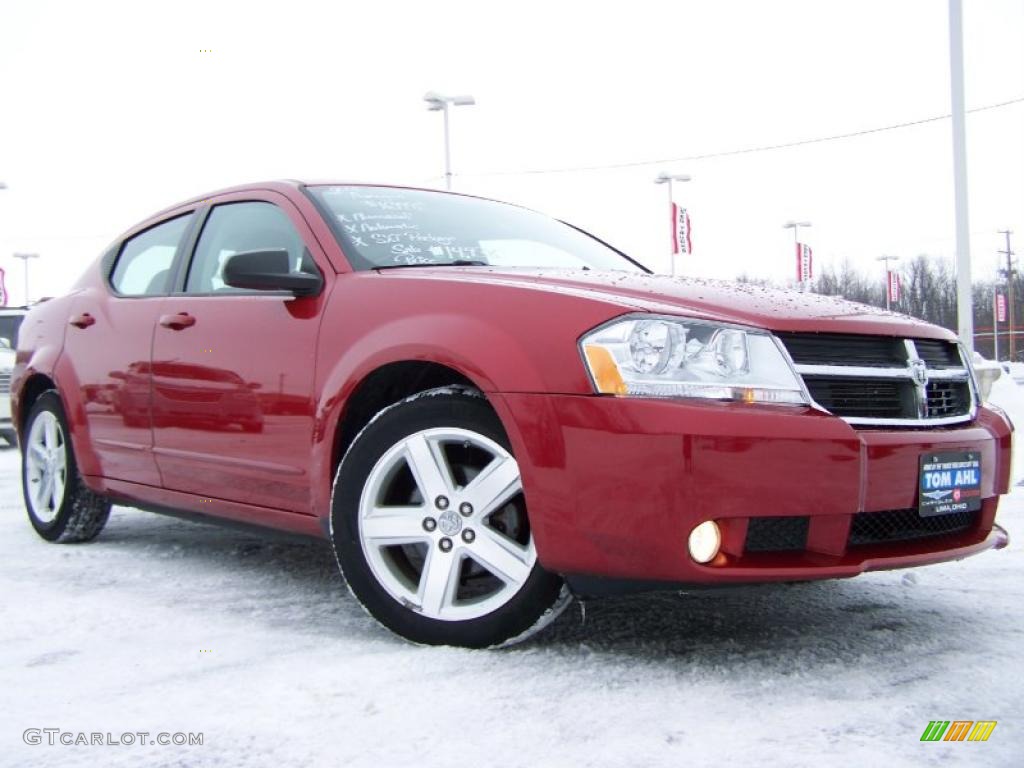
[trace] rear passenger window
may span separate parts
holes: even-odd
[[[193,214],[189,213],[153,227],[126,241],[117,260],[111,279],[111,284],[118,293],[130,296],[160,295],[166,293],[168,289],[172,264],[178,245],[190,222]]]

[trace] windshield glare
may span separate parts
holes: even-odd
[[[644,270],[601,242],[557,220],[517,206],[469,197],[422,190],[366,186],[315,186],[307,189],[325,210],[345,253],[354,268],[359,270],[427,265],[489,265],[507,267],[590,269],[640,272]]]

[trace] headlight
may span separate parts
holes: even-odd
[[[808,399],[797,375],[770,333],[692,320],[662,317],[632,317],[611,323],[584,335],[580,341],[580,348],[597,393],[621,396],[680,397],[797,405],[808,404]]]

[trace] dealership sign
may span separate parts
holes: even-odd
[[[687,209],[681,207],[674,202],[672,205],[672,220],[673,254],[692,254],[691,231],[690,221]]]
[[[1005,295],[1000,293],[1001,294],[996,294],[996,304],[997,322],[1006,322],[1007,317],[1006,304],[1006,299]]]
[[[900,280],[899,275],[896,271],[889,270],[887,273],[887,288],[889,300],[892,303],[896,303],[899,301],[900,287]]]
[[[810,281],[813,277],[812,249],[809,246],[798,242],[796,246],[797,274],[797,282],[803,282]]]

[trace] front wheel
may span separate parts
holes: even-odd
[[[332,507],[332,541],[349,589],[371,615],[399,635],[418,643],[489,647],[523,639],[549,623],[570,601],[559,577],[544,570],[537,560],[519,469],[499,420],[482,396],[441,388],[416,395],[386,409],[359,434],[339,467],[334,487]]]
[[[69,432],[61,401],[56,391],[49,391],[42,394],[34,404],[27,419],[22,450],[22,478],[25,503],[32,526],[41,537],[49,541],[70,543],[90,541],[98,535],[107,522],[111,505],[107,499],[89,490],[84,484],[79,474],[69,438]]]

